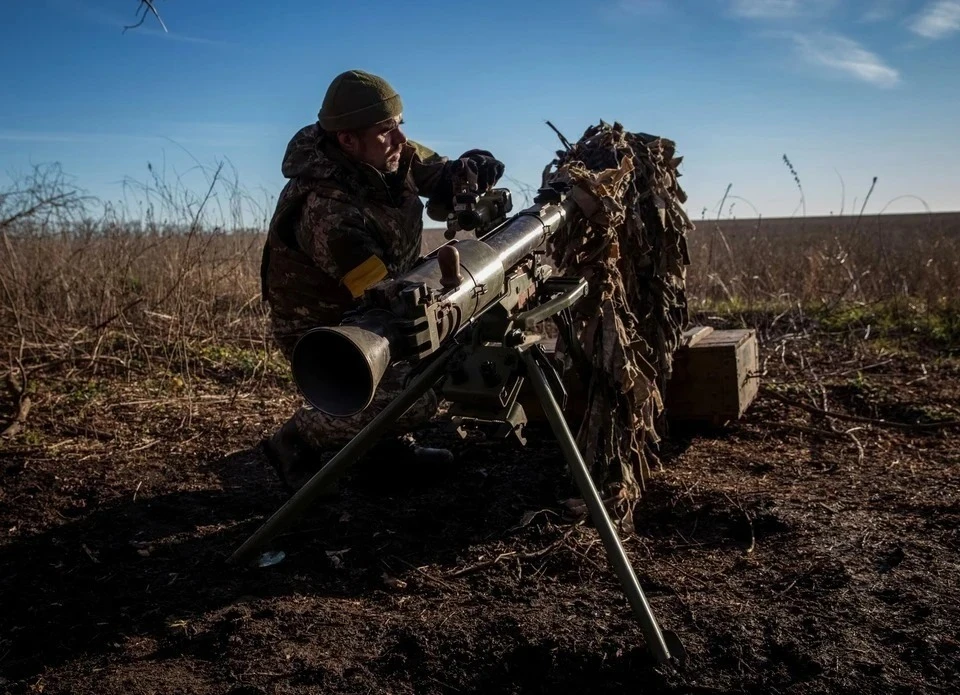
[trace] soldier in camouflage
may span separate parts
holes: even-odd
[[[289,142],[281,168],[288,181],[279,197],[263,251],[261,269],[262,297],[269,304],[272,335],[288,361],[298,338],[311,327],[339,325],[344,312],[354,307],[365,290],[381,280],[409,271],[420,257],[425,197],[431,218],[443,219],[451,208],[455,181],[474,181],[481,192],[497,183],[505,167],[486,150],[471,150],[451,161],[406,138],[402,131],[402,103],[399,95],[383,78],[355,69],[337,76],[328,87],[317,122],[300,129]],[[263,451],[288,489],[297,489],[321,466],[321,454],[341,448],[401,391],[406,369],[395,365],[386,371],[371,406],[355,416],[334,418],[303,404],[274,435],[262,443]],[[449,450],[420,447],[409,431],[428,422],[438,410],[437,396],[430,392],[409,408],[397,424],[395,435],[386,438],[368,456],[399,463],[444,464],[453,461]]]

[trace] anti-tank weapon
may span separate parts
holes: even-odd
[[[522,430],[527,418],[518,399],[523,383],[530,382],[585,502],[627,598],[643,630],[648,647],[660,663],[682,663],[686,657],[677,635],[660,629],[564,417],[566,395],[562,379],[542,347],[537,325],[552,318],[582,369],[589,369],[577,354],[570,309],[588,291],[584,278],[552,277],[552,268],[543,262],[544,247],[554,233],[577,216],[590,215],[596,204],[591,196],[580,189],[556,184],[541,189],[530,207],[501,222],[509,208],[509,197],[493,192],[472,199],[472,210],[462,210],[447,224],[463,230],[462,221],[473,227],[477,238],[452,240],[427,255],[406,275],[380,282],[365,293],[360,307],[346,316],[340,326],[315,328],[303,335],[296,345],[292,361],[293,376],[304,398],[319,410],[334,416],[349,416],[368,407],[389,364],[405,360],[416,365],[405,389],[235,551],[230,560],[243,563],[292,522],[384,434],[401,415],[432,387],[450,403],[451,425],[463,436],[469,429],[480,429],[525,443]]]

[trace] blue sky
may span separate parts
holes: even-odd
[[[287,140],[301,126],[314,121],[329,80],[344,69],[360,68],[386,76],[404,98],[407,135],[451,157],[475,146],[493,150],[513,179],[535,185],[560,143],[544,122],[549,119],[572,140],[601,119],[674,139],[683,158],[681,183],[690,197],[686,208],[693,219],[713,216],[728,184],[733,184],[723,215],[752,216],[748,201],[766,217],[798,215],[799,194],[781,156],[786,152],[804,184],[807,215],[836,213],[861,204],[874,175],[879,178],[867,211],[921,211],[919,196],[934,210],[960,210],[960,1],[855,0],[624,0],[472,3],[351,1],[156,0],[169,34],[151,17],[138,30],[121,31],[135,20],[137,0],[24,0],[6,5],[0,35],[0,176],[17,175],[40,163],[59,162],[81,187],[106,200],[137,203],[123,179],[147,180],[147,162],[188,186],[204,186],[194,166],[229,159],[243,186],[272,203],[283,182],[279,165]]]

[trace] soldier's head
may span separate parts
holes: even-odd
[[[402,102],[395,90],[382,78],[360,70],[350,70],[335,77],[328,88],[318,117],[320,125],[324,130],[334,135],[340,147],[348,156],[386,173],[393,172],[398,168],[402,146],[407,140],[400,127],[402,123]]]

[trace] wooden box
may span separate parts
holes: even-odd
[[[684,333],[684,343],[674,356],[673,374],[667,385],[665,397],[666,414],[669,419],[681,421],[701,421],[716,425],[740,418],[758,394],[759,378],[758,348],[755,329],[715,330],[709,327],[694,327]]]

